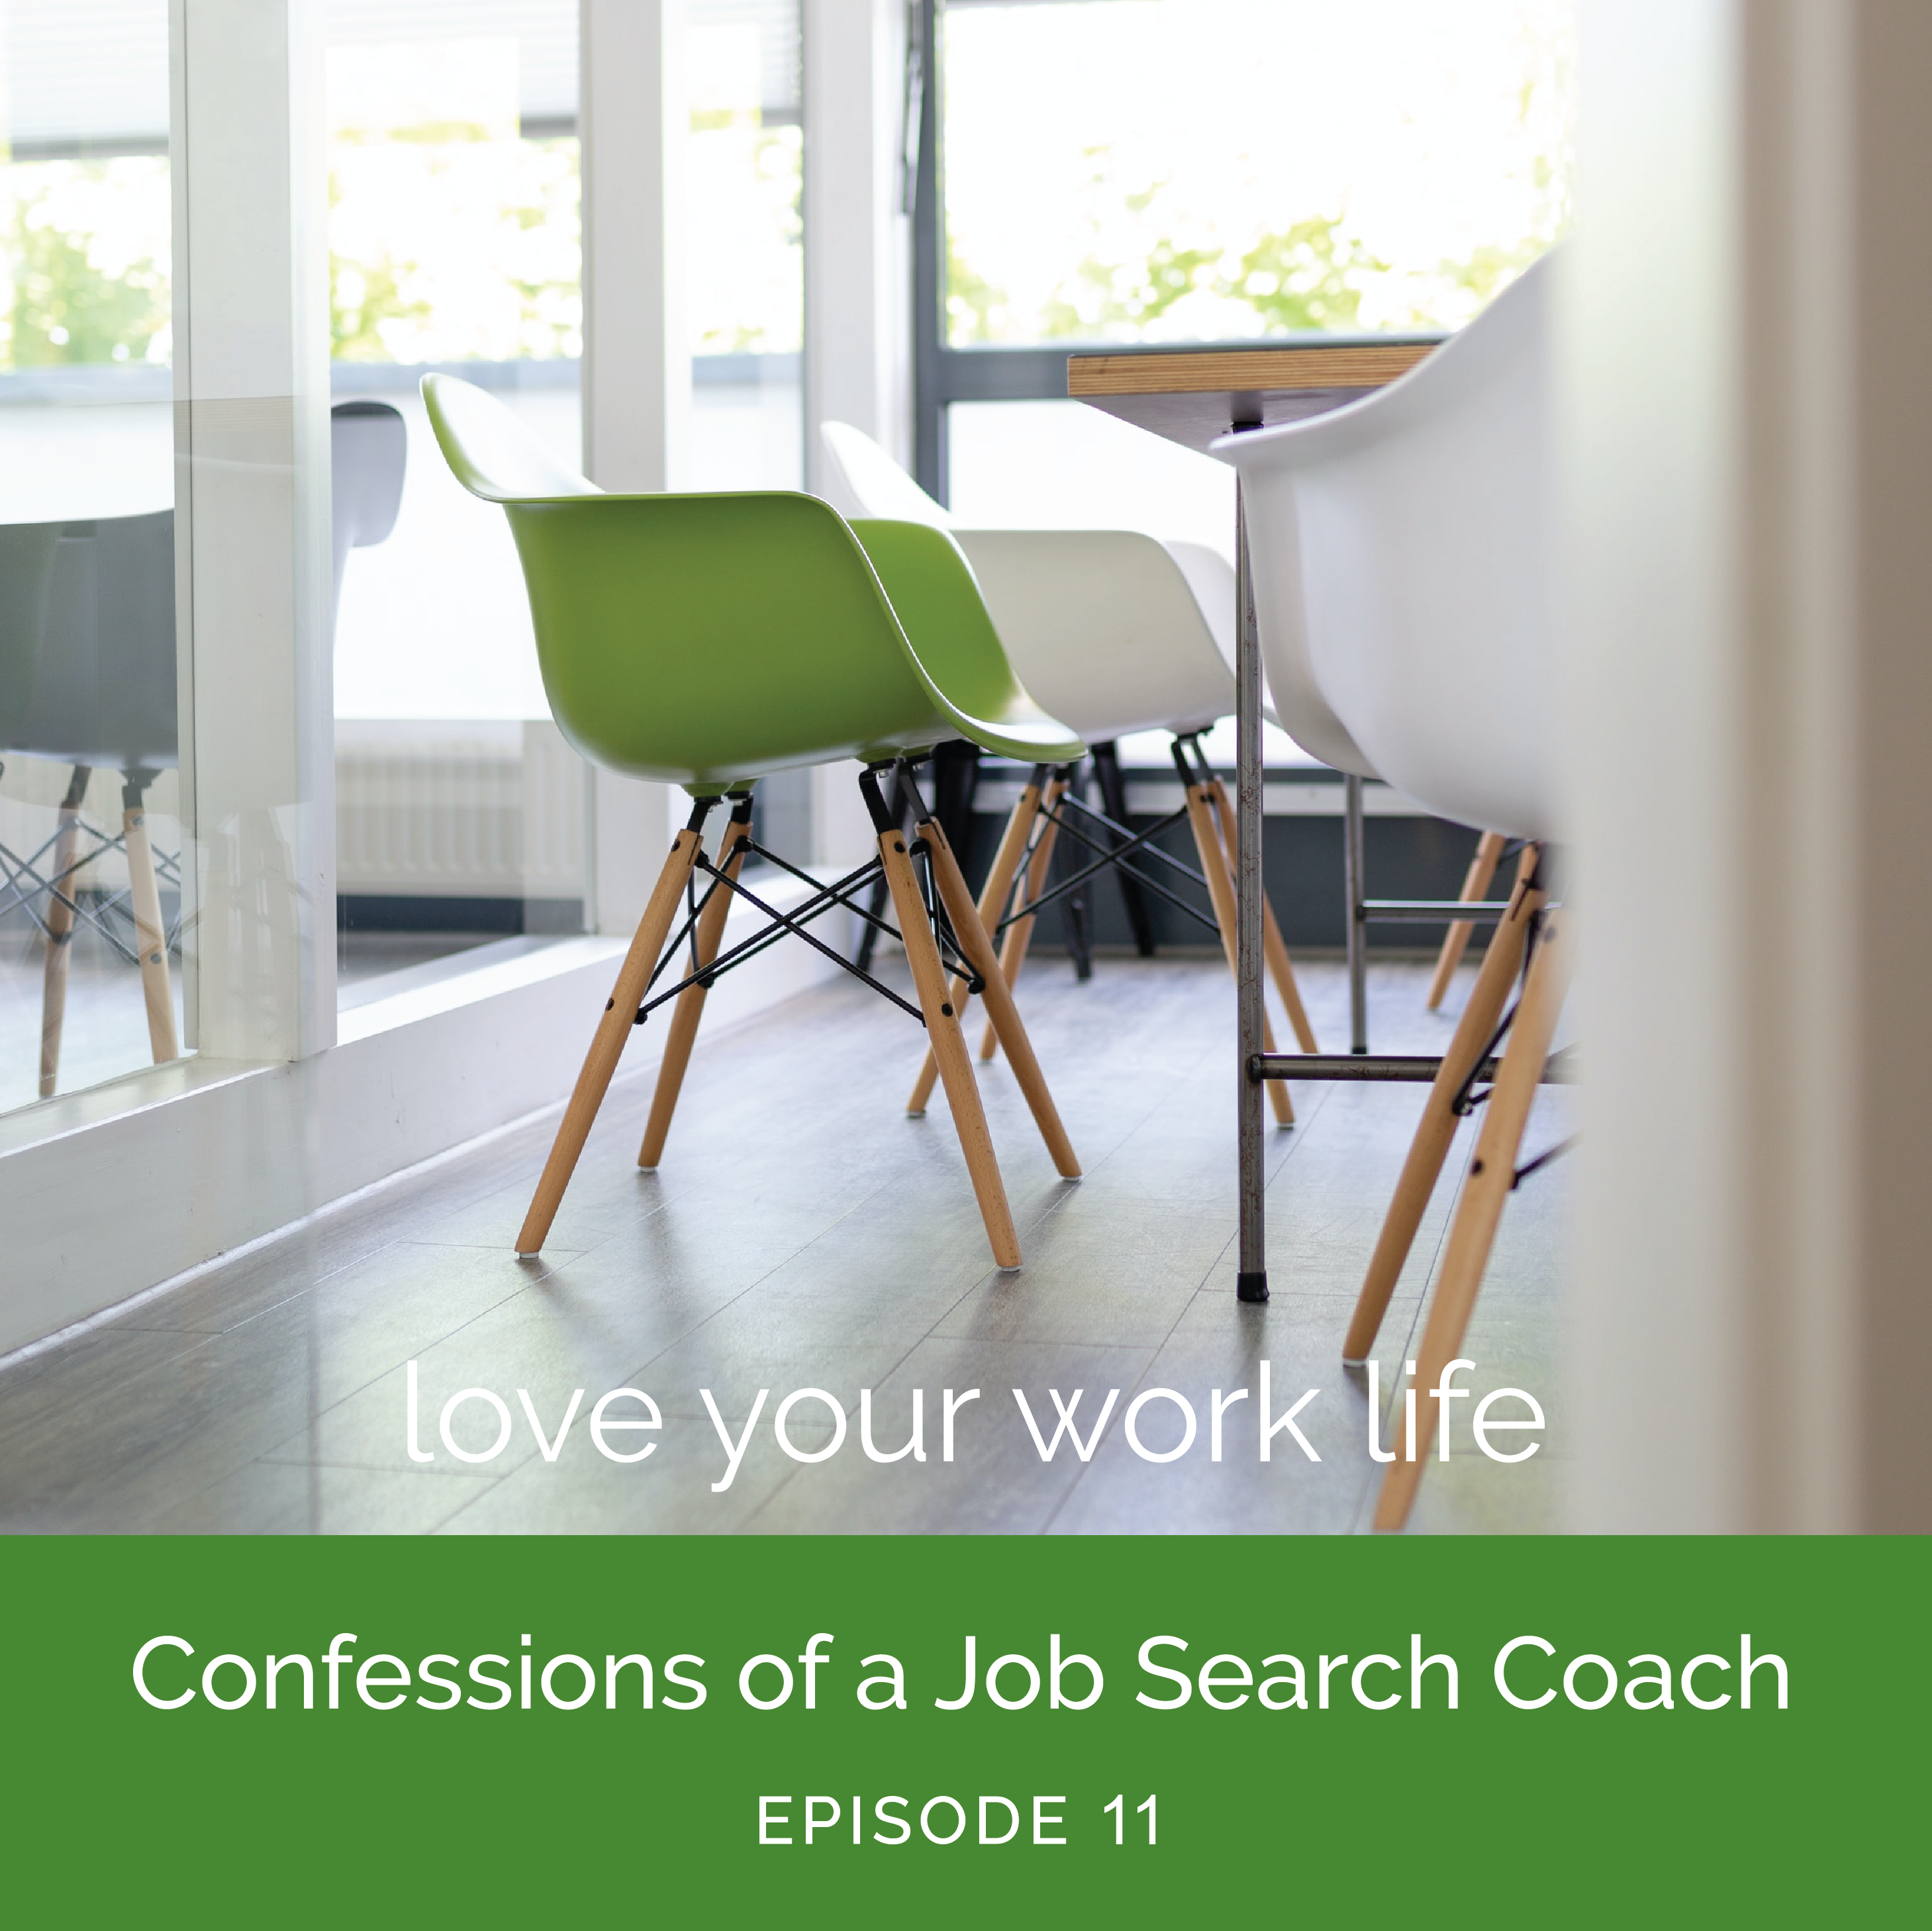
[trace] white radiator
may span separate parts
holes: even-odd
[[[337,888],[343,893],[388,896],[580,898],[584,896],[588,769],[550,721],[484,722],[340,720],[336,726]]]

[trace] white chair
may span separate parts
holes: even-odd
[[[1123,531],[969,529],[927,493],[872,439],[846,423],[824,421],[820,430],[835,479],[851,513],[926,522],[949,529],[968,559],[1016,673],[1052,715],[1066,718],[1091,747],[1108,748],[1120,736],[1156,729],[1172,732],[1188,819],[1230,967],[1234,962],[1234,814],[1223,787],[1201,757],[1196,736],[1234,710],[1234,577],[1230,565],[1210,547]],[[1020,915],[1008,926],[1001,964],[1010,985],[1017,979],[1033,922],[1023,910],[1040,897],[1066,787],[1066,774],[1039,774],[1024,790],[1001,847],[1002,860],[1026,865]],[[1277,992],[1303,1051],[1317,1050],[1272,908],[1266,914],[1267,955]],[[1015,878],[998,862],[987,887],[995,901],[982,910],[997,925]],[[1270,1087],[1279,1120],[1292,1120],[1284,1088]],[[929,1065],[913,1096],[918,1111],[932,1082]],[[981,1045],[984,1058],[996,1048],[991,1027]],[[1030,833],[1025,822],[1039,814],[1043,820]]]
[[[970,529],[926,492],[870,436],[843,422],[825,421],[820,435],[853,514],[920,521],[949,529],[968,555],[1017,673],[1052,689],[1088,722],[1082,733],[1089,744],[1159,728],[1184,733],[1206,729],[1234,710],[1234,577],[1226,560],[1208,547],[1122,531]]]
[[[1414,1381],[1431,1390],[1459,1350],[1516,1165],[1526,1116],[1545,1069],[1566,983],[1568,943],[1545,901],[1540,846],[1558,831],[1554,499],[1549,370],[1552,260],[1528,271],[1467,328],[1395,384],[1331,415],[1223,438],[1213,447],[1239,470],[1248,523],[1258,634],[1271,687],[1286,727],[1300,738],[1309,721],[1300,706],[1331,718],[1359,761],[1343,768],[1382,776],[1444,817],[1533,841],[1539,855],[1519,881],[1433,1086],[1344,1346],[1346,1360],[1365,1360],[1519,970],[1529,967],[1447,1247]],[[1376,1520],[1381,1528],[1405,1521],[1436,1416],[1418,1421],[1417,1459],[1390,1465]]]

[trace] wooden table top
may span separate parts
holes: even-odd
[[[1411,339],[1265,348],[1202,348],[1128,354],[1098,352],[1068,357],[1068,394],[1144,429],[1201,451],[1235,427],[1252,427],[1294,420],[1339,407],[1396,379],[1426,357],[1438,342]]]

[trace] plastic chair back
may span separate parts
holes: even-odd
[[[1205,728],[1234,708],[1232,671],[1184,571],[1166,544],[1136,532],[1066,530],[958,530],[955,535],[973,567],[1000,638],[1028,686],[1051,711],[1070,719],[1089,741],[1104,741],[1141,730]],[[1228,646],[1232,646],[1232,571],[1227,571]]]
[[[835,505],[847,516],[922,523],[941,529],[956,527],[956,520],[949,511],[922,489],[889,453],[872,438],[850,424],[830,419],[820,424],[820,439],[829,459]]]
[[[1037,704],[1016,674],[986,607],[967,559],[950,534],[922,523],[861,518],[850,525],[884,589],[917,670],[930,690],[943,694],[950,717],[964,721],[958,734],[995,751],[1006,742],[1015,746],[1001,754],[1061,763],[1083,754],[1084,744],[1060,721]]]
[[[586,757],[613,769],[710,792],[772,772],[848,757],[890,757],[963,735],[1003,755],[1058,762],[1081,754],[1078,736],[1034,706],[1007,667],[994,634],[958,613],[945,625],[934,614],[971,589],[970,575],[949,537],[922,525],[868,525],[862,536],[819,498],[791,492],[644,495],[604,494],[555,463],[494,399],[451,377],[431,375],[423,383],[432,425],[459,481],[506,508],[523,565],[545,689],[559,728]],[[916,652],[895,610],[896,598],[921,635]]]
[[[878,442],[848,424],[826,421],[820,427],[838,493],[860,504],[867,515],[916,520],[951,529],[970,562],[1000,638],[1019,676],[1042,705],[1094,742],[1150,728],[1204,728],[1233,709],[1234,575],[1228,564],[1204,546],[1162,541],[1133,532],[969,529],[925,493]]]
[[[474,496],[499,503],[603,494],[596,484],[558,460],[526,424],[501,402],[475,385],[452,377],[432,376],[424,378],[422,390],[440,448],[459,482]]]
[[[1249,522],[1258,622],[1270,684],[1286,724],[1298,736],[1294,697],[1304,679],[1378,774],[1436,813],[1474,826],[1542,838],[1556,835],[1557,792],[1555,477],[1549,385],[1552,259],[1529,270],[1466,328],[1395,384],[1333,414],[1221,439],[1214,449],[1240,469]]]

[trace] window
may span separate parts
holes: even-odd
[[[1395,0],[1370,8],[1316,0],[924,0],[928,61],[919,188],[920,480],[978,521],[1114,523],[1230,546],[1232,487],[1220,466],[1103,421],[1064,399],[1066,349],[1442,330],[1458,327],[1558,235],[1568,216],[1574,108],[1574,0]]]
[[[945,8],[944,121],[947,344],[1251,340],[1306,331],[1455,328],[1550,244],[1568,213],[1570,67],[1569,5],[1547,0],[1392,0],[1370,9],[1318,0],[1112,0],[1112,3],[957,4]]]
[[[693,0],[687,19],[687,72],[692,110],[688,157],[688,286],[694,382],[691,487],[699,490],[803,487],[803,423],[802,363],[803,302],[802,57],[800,0]]]

